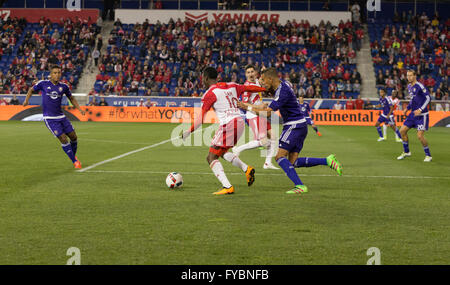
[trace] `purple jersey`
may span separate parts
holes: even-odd
[[[33,86],[35,92],[41,91],[42,97],[42,103],[43,113],[44,119],[58,119],[66,117],[63,113],[61,108],[62,98],[64,94],[69,98],[73,97],[72,96],[70,89],[67,84],[59,82],[55,85],[49,80],[40,80],[37,84]]]
[[[269,106],[273,111],[279,110],[284,122],[284,125],[292,125],[297,124],[297,125],[306,123],[304,116],[301,112],[300,105],[290,84],[284,81],[281,81],[279,86],[275,92],[275,97]]]
[[[389,97],[385,96],[384,98],[382,97],[381,96],[379,100],[381,107],[382,105],[382,115],[384,115],[384,117],[387,117],[388,113],[389,115],[390,110],[393,105],[392,99]]]
[[[428,90],[419,82],[417,82],[413,85],[409,84],[408,87],[408,91],[410,98],[411,96],[411,100],[406,109],[410,110],[414,111],[420,109],[422,112],[422,114],[428,113],[428,104],[429,104],[431,100],[431,95],[430,97]]]
[[[304,117],[310,117],[310,107],[309,103],[305,102],[302,104],[300,104],[300,108],[301,112],[302,113]]]

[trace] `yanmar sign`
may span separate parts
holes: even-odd
[[[302,12],[297,12],[279,11],[275,12],[267,11],[248,11],[200,10],[144,10],[122,9],[116,9],[115,18],[120,19],[122,23],[129,24],[141,23],[147,20],[152,24],[156,24],[158,20],[162,23],[167,23],[171,18],[175,21],[180,20],[186,20],[194,22],[211,21],[220,23],[235,22],[241,23],[246,22],[256,22],[260,23],[273,22],[281,24],[286,24],[286,22],[295,20],[298,22],[302,20],[306,20],[313,25],[318,25],[322,19],[325,23],[329,20],[333,25],[337,25],[341,20],[346,21],[351,19],[351,12],[324,12],[320,11]]]
[[[237,12],[219,13],[211,13],[210,17],[208,17],[208,13],[203,13],[197,16],[191,13],[185,12],[185,19],[191,21],[195,22],[199,22],[204,21],[211,18],[214,22],[219,23],[235,22],[239,23],[250,22],[271,22],[278,23],[280,18],[280,14],[276,13],[241,13]]]

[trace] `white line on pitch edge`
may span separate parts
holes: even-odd
[[[418,179],[450,179],[450,177],[444,177],[422,176],[391,176],[359,175],[345,175],[345,174],[341,177],[362,178],[385,178]],[[115,170],[93,170],[86,173],[132,173],[153,174],[167,174],[169,171],[137,171]],[[328,174],[300,174],[300,176],[323,177],[335,177],[338,175]],[[213,175],[213,172],[183,172],[182,175]],[[261,175],[274,176],[285,176],[285,173],[264,173]],[[235,172],[230,172],[226,174],[233,175],[242,175],[242,172],[239,173]],[[82,170],[77,172],[83,172]]]

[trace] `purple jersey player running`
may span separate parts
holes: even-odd
[[[407,134],[410,128],[417,128],[417,135],[423,146],[425,154],[424,162],[431,162],[432,159],[426,138],[425,140],[424,133],[428,130],[429,120],[428,105],[431,101],[431,97],[426,87],[416,80],[416,74],[414,70],[410,70],[407,72],[408,88],[409,97],[413,97],[404,112],[405,116],[410,109],[411,111],[404,122],[400,130],[401,136],[402,137],[404,152],[396,159],[401,160],[412,155],[411,154],[409,148],[409,143]]]
[[[381,107],[382,111],[375,125],[379,135],[378,142],[386,140],[382,132],[380,125],[383,123],[390,126],[400,139],[401,135],[397,127],[396,126],[394,117],[393,112],[395,107],[393,102],[391,98],[387,96],[386,95],[386,90],[382,88],[378,91],[380,95],[379,104],[374,107],[377,108]]]
[[[310,126],[314,129],[318,136],[322,136],[322,135],[318,130],[317,126],[314,123],[310,116],[311,111],[309,103],[305,102],[304,103],[304,99],[301,95],[299,98],[299,100],[300,108],[301,112],[305,118],[308,125],[312,125]]]
[[[44,121],[47,127],[53,135],[59,139],[62,145],[62,148],[74,165],[74,167],[80,169],[81,165],[80,161],[76,158],[77,146],[77,136],[73,127],[69,120],[65,116],[61,108],[62,96],[63,98],[64,93],[74,106],[80,111],[83,116],[85,115],[85,111],[81,109],[77,101],[72,95],[67,84],[59,82],[61,75],[61,68],[58,66],[53,66],[50,71],[50,80],[42,80],[37,82],[34,86],[29,89],[26,97],[23,106],[27,106],[33,91],[38,92],[40,91],[42,96],[42,104]],[[68,137],[71,139],[69,144]]]
[[[298,194],[308,192],[307,188],[302,182],[295,171],[294,167],[310,167],[320,165],[327,165],[334,170],[340,175],[342,175],[342,166],[333,154],[325,158],[298,157],[301,150],[308,131],[306,119],[301,112],[300,105],[290,85],[286,82],[279,79],[276,68],[269,68],[262,71],[260,82],[262,86],[267,89],[270,93],[274,93],[274,99],[269,106],[263,105],[253,105],[246,103],[238,102],[238,106],[243,109],[251,111],[259,115],[270,116],[271,113],[279,110],[283,120],[283,130],[279,140],[279,149],[276,158],[277,162],[294,184],[294,188],[286,192],[289,194]]]

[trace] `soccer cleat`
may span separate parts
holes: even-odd
[[[431,162],[432,161],[432,157],[430,156],[425,156],[424,162]]]
[[[326,159],[327,159],[327,164],[330,168],[334,170],[341,176],[342,176],[342,172],[343,168],[341,163],[337,160],[334,154],[330,154]]]
[[[222,189],[218,191],[213,193],[215,195],[220,195],[233,194],[234,192],[234,187],[232,186],[229,188],[222,188]]]
[[[318,130],[317,134],[318,136],[322,136],[322,135]]]
[[[401,160],[405,158],[405,157],[409,157],[411,156],[411,152],[405,153],[404,151],[398,158],[397,156],[397,160]]]
[[[396,138],[396,142],[402,142],[402,139],[401,139],[397,137]]]
[[[270,163],[264,163],[263,168],[266,169],[272,169],[277,170],[280,168],[275,167],[272,163],[268,164]]]
[[[383,137],[379,137],[381,138],[378,138],[377,142],[378,140],[378,142],[386,140],[387,139]]]
[[[249,186],[251,186],[253,183],[255,179],[255,170],[252,166],[248,166],[247,169],[246,173],[245,174],[247,179],[248,185]]]
[[[77,169],[81,169],[82,168],[81,163],[79,160],[77,160],[73,163],[75,168]]]
[[[296,185],[294,188],[286,192],[288,194],[298,194],[307,193],[308,191],[307,187],[304,185]]]

